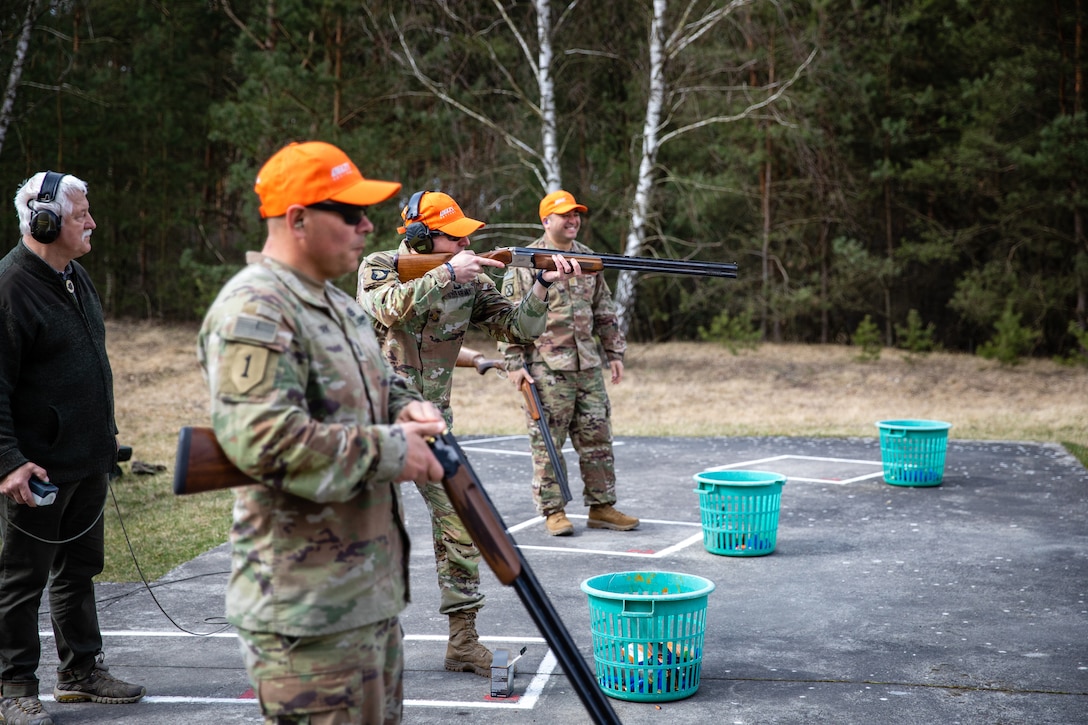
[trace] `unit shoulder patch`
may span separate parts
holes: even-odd
[[[267,348],[254,345],[240,344],[234,344],[227,347],[227,353],[229,360],[228,373],[230,382],[237,393],[249,393],[263,383],[269,388],[273,382],[275,366],[269,366],[271,351]]]

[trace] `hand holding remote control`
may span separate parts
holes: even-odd
[[[43,481],[34,476],[29,479],[29,486],[34,500],[37,506],[47,506],[52,504],[55,500],[58,490],[56,486],[48,482]]]

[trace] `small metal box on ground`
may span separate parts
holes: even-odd
[[[513,684],[516,673],[516,663],[527,650],[523,647],[515,658],[511,659],[511,654],[509,650],[500,648],[494,651],[491,669],[491,697],[506,698],[511,696],[513,692]]]

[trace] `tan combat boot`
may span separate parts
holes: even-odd
[[[591,505],[587,524],[588,528],[607,529],[619,531],[631,530],[637,527],[640,522],[637,518],[625,515],[608,504]]]
[[[16,697],[3,697],[0,701],[0,721],[8,725],[54,725],[54,721],[43,708],[37,695]]]
[[[449,616],[450,635],[444,665],[446,670],[457,672],[473,672],[479,676],[490,677],[492,654],[487,648],[480,644],[475,625],[476,610],[452,612]]]
[[[545,522],[546,529],[550,536],[568,536],[573,534],[573,526],[565,514],[564,510],[560,510],[546,515]]]

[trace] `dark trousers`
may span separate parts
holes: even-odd
[[[103,474],[60,485],[56,501],[50,506],[31,508],[3,497],[0,512],[0,536],[3,542],[0,551],[0,688],[5,698],[38,695],[37,671],[41,652],[38,617],[43,591],[48,587],[52,625],[59,657],[58,679],[65,682],[81,679],[91,673],[97,656],[103,649],[95,602],[93,577],[101,573],[104,565],[104,528],[102,515],[108,482],[107,474]]]

